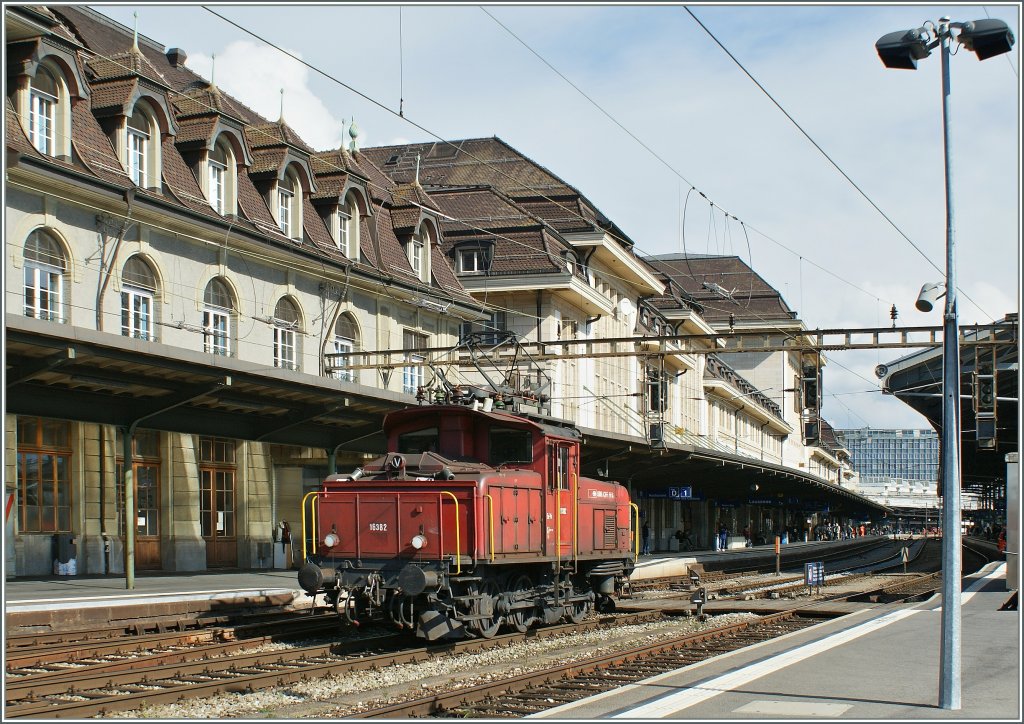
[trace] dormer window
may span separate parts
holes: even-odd
[[[339,249],[348,259],[358,260],[360,255],[359,238],[359,214],[358,207],[351,194],[346,197],[345,203],[339,206],[337,214],[337,232],[336,237]]]
[[[137,186],[147,187],[147,169],[149,161],[151,136],[149,119],[141,109],[137,109],[129,119],[127,126],[127,166],[130,177]]]
[[[56,109],[59,98],[58,84],[52,73],[44,67],[40,66],[35,77],[31,78],[30,93],[29,136],[31,141],[38,151],[47,155],[55,155],[55,139]]]
[[[213,209],[223,216],[225,212],[225,187],[227,168],[224,151],[221,146],[217,146],[210,154],[208,163],[209,171],[209,198]]]
[[[278,222],[283,234],[290,238],[292,235],[292,206],[294,202],[294,184],[291,178],[287,175],[278,183]]]
[[[205,177],[206,186],[205,190],[211,207],[219,214],[226,216],[235,215],[237,210],[236,163],[232,146],[225,136],[221,135],[206,156]]]
[[[482,248],[474,247],[475,248],[460,249],[458,257],[458,267],[460,273],[469,274],[483,274],[488,270],[490,261],[488,251]]]
[[[278,181],[272,193],[273,202],[272,207],[282,233],[289,238],[297,241],[301,240],[303,235],[302,210],[303,186],[297,174],[295,166],[291,165],[285,171],[283,175]]]
[[[414,273],[418,278],[422,276],[423,262],[425,246],[424,241],[421,234],[417,233],[412,239],[408,248],[409,259]]]
[[[405,245],[405,250],[413,272],[420,281],[428,282],[430,278],[429,259],[429,253],[430,233],[428,225],[423,223]]]

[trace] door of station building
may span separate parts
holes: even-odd
[[[136,525],[134,543],[134,566],[136,570],[158,570],[162,569],[160,534],[160,439],[158,431],[140,429],[136,431],[133,440],[133,458],[132,473],[134,509],[125,515],[125,494],[123,472],[123,457],[118,456],[116,473],[118,498],[119,532],[123,539],[125,533],[125,521],[134,520]],[[120,429],[116,436],[117,451],[123,449]]]
[[[228,568],[237,566],[236,507],[235,441],[216,438],[200,438],[200,456],[199,479],[201,533],[206,544],[206,568]]]
[[[158,502],[159,498],[159,467],[150,463],[136,463],[133,467],[133,481],[135,508],[134,515],[136,526],[134,545],[134,558],[136,570],[158,570],[162,568],[159,530]]]

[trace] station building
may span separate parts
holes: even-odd
[[[380,423],[386,412],[423,402],[440,386],[441,350],[457,349],[469,333],[500,334],[534,345],[537,363],[499,381],[514,401],[578,426],[584,437],[583,473],[620,479],[639,497],[662,545],[681,526],[709,536],[724,510],[741,511],[728,525],[775,529],[812,502],[821,516],[835,497],[845,516],[865,515],[873,505],[846,490],[839,471],[810,462],[835,458],[828,446],[803,444],[795,418],[729,362],[706,353],[727,346],[699,301],[634,252],[629,238],[572,187],[495,138],[455,144],[457,149],[497,155],[528,175],[518,188],[498,179],[441,177],[443,166],[458,167],[448,144],[399,155],[395,149],[359,149],[356,133],[347,147],[315,151],[282,118],[268,121],[187,68],[185,52],[143,38],[85,6],[6,6],[5,15],[8,91],[5,108],[5,277],[7,576],[51,573],[54,537],[75,541],[78,574],[272,567],[283,564],[287,521],[296,546],[300,499],[327,474],[383,453]],[[453,381],[470,386],[487,382],[469,373]],[[660,338],[680,335],[701,340],[694,346]]]

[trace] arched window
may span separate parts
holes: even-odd
[[[425,223],[420,226],[416,232],[406,244],[406,253],[415,276],[422,281],[429,281],[429,230]]]
[[[338,231],[337,238],[339,249],[347,258],[358,262],[360,253],[359,240],[359,214],[358,207],[351,193],[346,198],[345,203],[339,206],[337,227]]]
[[[223,144],[218,143],[210,153],[208,161],[209,173],[209,200],[214,210],[223,215],[225,211],[226,197],[227,155]]]
[[[299,181],[292,169],[288,169],[283,178],[278,181],[277,188],[277,201],[276,205],[278,222],[283,234],[291,239],[302,239],[302,222],[301,211],[302,189]]]
[[[358,329],[353,318],[347,314],[341,314],[335,324],[333,345],[335,353],[351,353],[359,350],[359,342]],[[333,374],[338,379],[352,382],[356,382],[356,374],[355,370],[335,369]],[[335,358],[334,367],[342,367],[352,363],[351,358]]]
[[[149,167],[152,159],[151,138],[152,134],[150,120],[143,110],[137,105],[135,111],[127,121],[127,141],[126,158],[129,175],[138,186],[148,187]]]
[[[136,255],[128,259],[123,268],[121,294],[121,327],[123,336],[146,340],[154,341],[154,299],[156,291],[156,278],[150,266],[140,256]]]
[[[204,351],[208,353],[227,356],[231,356],[231,324],[234,308],[231,292],[225,283],[219,279],[212,279],[207,286],[204,295],[203,325],[204,341]]]
[[[29,137],[34,146],[43,154],[56,155],[55,131],[57,118],[57,107],[60,100],[59,84],[53,74],[46,68],[40,65],[35,76],[30,81]]]
[[[273,323],[273,350],[274,366],[287,369],[298,370],[296,342],[300,324],[299,312],[295,304],[288,298],[282,297],[275,307]]]
[[[207,171],[206,176],[208,196],[212,208],[222,215],[232,215],[237,213],[236,163],[233,151],[229,142],[222,135],[207,156]]]
[[[36,230],[31,233],[26,241],[24,252],[24,314],[30,317],[64,323],[64,289],[67,264],[61,245],[49,234],[42,230]]]

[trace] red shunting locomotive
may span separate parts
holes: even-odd
[[[333,475],[303,501],[303,540],[315,543],[298,574],[300,586],[310,595],[323,594],[340,615],[353,624],[375,619],[389,620],[428,640],[495,635],[503,625],[518,631],[564,619],[579,621],[592,610],[611,610],[636,561],[635,507],[621,484],[579,477],[579,433],[575,429],[558,427],[499,411],[484,411],[460,405],[419,406],[389,414],[383,426],[391,452],[349,475]]]

